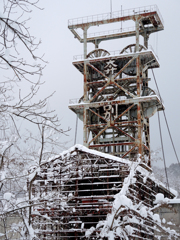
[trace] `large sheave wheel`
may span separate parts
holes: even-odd
[[[109,52],[103,49],[96,49],[92,51],[87,55],[87,58],[95,58],[108,56],[111,54]]]

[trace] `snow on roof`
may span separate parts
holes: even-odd
[[[68,153],[70,153],[76,150],[82,151],[90,154],[105,158],[109,159],[122,163],[130,165],[131,164],[131,160],[130,162],[129,160],[114,156],[107,153],[100,152],[100,151],[90,149],[80,144],[77,144],[75,145],[68,150],[63,152],[62,152],[61,156],[65,156]]]
[[[95,61],[93,60],[98,60],[115,57],[115,58],[120,57],[120,58],[127,57],[132,57],[132,55],[135,55],[147,53],[151,53],[154,57],[157,63],[159,64],[159,61],[157,56],[152,48],[152,47],[145,50],[144,48],[141,52],[137,51],[136,53],[125,53],[127,52],[123,53],[119,54],[119,52],[117,55],[117,51],[118,50],[114,51],[114,55],[112,52],[112,54],[107,56],[103,56],[91,58],[85,58],[84,60],[84,55],[80,55],[74,56],[74,58],[78,59],[72,62],[74,64],[82,61],[83,62],[88,62],[88,64],[90,60]],[[120,53],[120,50],[119,51]]]
[[[58,158],[59,158],[63,159],[72,154],[73,154],[74,151],[78,150],[83,152],[101,157],[108,159],[113,160],[120,163],[127,164],[130,168],[132,164],[132,161],[111,155],[107,153],[105,153],[95,150],[90,149],[80,144],[76,144],[67,150],[64,151],[60,154],[53,157],[49,159],[48,162],[52,161]],[[146,181],[148,178],[152,180],[155,184],[164,189],[167,191],[168,191],[167,187],[162,182],[155,178],[154,173],[153,173],[151,168],[149,168],[146,164],[142,163],[139,165],[138,165],[137,169],[144,177],[144,183],[146,183]],[[170,192],[176,197],[178,196],[178,194],[176,190],[170,188],[169,191]],[[41,164],[45,164],[48,161],[44,162]]]

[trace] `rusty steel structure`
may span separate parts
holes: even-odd
[[[95,229],[98,223],[106,219],[108,213],[111,213],[115,195],[120,192],[131,171],[132,162],[128,160],[113,156],[89,149],[80,145],[76,145],[68,151],[42,164],[31,187],[32,195],[32,202],[34,202],[32,209],[32,225],[40,240],[50,240],[69,239],[73,240],[86,239],[102,239],[106,240],[108,238],[97,238],[97,234],[101,233],[99,228]],[[165,197],[174,198],[174,194],[167,190],[162,184],[155,181],[151,169],[146,164],[141,163],[138,167],[134,176],[135,182],[131,183],[128,189],[127,196],[135,204],[141,206],[142,201],[145,207],[152,208],[157,193],[162,193]],[[117,216],[123,221],[124,226],[130,226],[134,228],[133,233],[129,235],[129,239],[135,240],[150,239],[154,239],[153,223],[151,218],[143,219],[134,212],[126,207],[122,206],[122,210]],[[87,231],[93,227],[94,230],[90,237],[85,236]],[[130,221],[135,216],[139,219],[139,223]],[[40,197],[40,203],[36,203]],[[123,239],[117,237],[114,239]],[[126,222],[125,218],[129,218]]]
[[[31,185],[32,199],[31,215],[32,225],[38,237],[43,240],[52,239],[70,239],[74,240],[85,239],[107,239],[107,237],[100,237],[101,231],[98,223],[106,221],[107,215],[113,212],[116,195],[121,194],[131,200],[134,206],[153,208],[156,194],[161,192],[165,197],[172,198],[176,196],[155,179],[150,166],[149,118],[156,112],[164,108],[159,98],[149,86],[148,69],[159,67],[158,59],[153,50],[148,47],[148,38],[151,33],[163,30],[163,20],[156,5],[146,7],[77,19],[69,20],[68,27],[77,39],[84,44],[84,55],[76,58],[73,64],[84,76],[84,95],[78,100],[71,100],[69,108],[77,114],[84,124],[83,146],[77,145],[41,165]],[[132,227],[133,231],[128,235],[131,240],[154,239],[154,234],[152,216],[142,217],[138,212],[120,203],[120,207],[114,216],[119,222],[119,227]],[[87,31],[92,26],[96,26],[130,20],[134,21],[135,28],[126,30],[122,29],[115,31],[87,35]],[[99,47],[100,42],[107,40],[123,38],[135,36],[136,41],[117,52],[111,53]],[[87,54],[87,45],[91,41],[96,49]],[[140,45],[139,38],[141,34],[144,39],[144,45]],[[83,36],[78,35],[77,28],[83,29]],[[122,193],[125,185],[128,191]],[[123,239],[118,236],[113,239]],[[129,178],[129,185],[126,185]]]
[[[76,113],[83,122],[83,145],[89,148],[108,153],[124,158],[132,159],[136,158],[139,153],[143,159],[150,167],[150,148],[149,119],[155,112],[165,109],[160,99],[156,94],[149,86],[148,69],[159,67],[159,63],[158,58],[152,49],[148,47],[148,39],[150,34],[160,31],[164,29],[162,17],[156,5],[150,6],[120,11],[109,14],[104,14],[69,20],[68,27],[74,35],[84,46],[84,55],[75,57],[73,64],[84,76],[84,95],[77,101],[70,100],[69,108]],[[135,43],[124,47],[122,50],[111,53],[104,49],[99,48],[99,44],[103,41],[118,39],[135,36]],[[113,30],[100,33],[88,34],[89,28],[97,26],[119,22],[125,22],[130,20],[134,22],[135,27],[125,29]],[[96,49],[87,54],[87,43],[93,43]],[[140,44],[140,35],[145,39],[143,45]],[[83,37],[78,33],[78,29],[83,30]]]

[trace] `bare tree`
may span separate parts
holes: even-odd
[[[0,15],[0,65],[1,71],[6,77],[0,84],[0,90],[1,100],[0,111],[2,115],[1,125],[1,129],[7,129],[3,126],[9,117],[14,124],[14,117],[18,117],[23,118],[33,123],[39,124],[46,121],[50,121],[53,125],[58,126],[58,118],[50,112],[48,112],[46,107],[47,101],[50,96],[35,103],[30,103],[39,90],[41,84],[40,79],[43,70],[45,66],[45,62],[42,57],[36,56],[36,51],[40,45],[40,41],[37,41],[35,37],[30,35],[29,28],[27,25],[30,19],[30,15],[32,11],[32,7],[38,8],[38,0],[3,0],[3,7],[4,11]],[[20,89],[18,89],[19,83],[25,80],[29,83],[29,91],[25,96]],[[14,87],[18,94],[13,94]]]
[[[47,104],[52,94],[43,99],[37,99],[37,94],[43,82],[41,80],[42,72],[46,64],[43,56],[37,56],[36,53],[41,42],[31,35],[29,25],[33,8],[43,9],[39,7],[39,0],[3,0],[0,4],[1,9],[0,16],[0,71],[1,75],[0,88],[0,217],[0,223],[4,228],[3,239],[7,239],[15,233],[19,233],[22,239],[31,239],[34,237],[30,222],[29,214],[31,211],[31,192],[25,197],[23,197],[21,201],[17,200],[17,193],[27,192],[26,183],[27,178],[35,173],[43,160],[45,160],[62,149],[62,145],[59,138],[59,134],[67,134],[61,127],[59,120],[55,112],[47,109]],[[12,228],[8,228],[7,221],[7,217],[13,214],[18,215],[22,221]],[[30,128],[34,125],[37,129],[34,131],[25,131],[20,125],[19,118],[28,123]],[[26,81],[26,92],[22,91],[21,86]],[[32,176],[29,182],[30,187],[34,177]],[[31,171],[27,170],[31,167]]]

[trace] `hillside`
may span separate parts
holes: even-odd
[[[168,179],[170,187],[176,190],[178,193],[179,194],[178,197],[180,197],[180,165],[178,164],[171,164],[167,169]],[[165,185],[167,181],[166,182],[165,172],[164,168],[160,168],[155,166],[153,166],[153,171],[157,179],[160,179],[158,180],[162,181]]]

